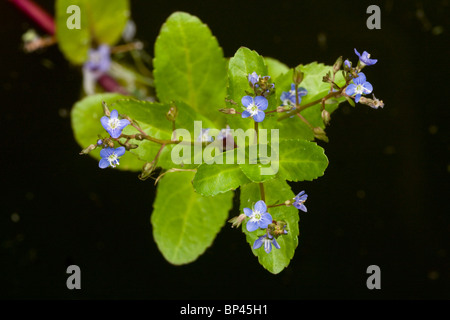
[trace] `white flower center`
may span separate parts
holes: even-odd
[[[253,213],[252,220],[255,221],[260,221],[262,217],[261,213],[258,211],[254,211]]]
[[[355,90],[355,91],[357,94],[361,94],[365,93],[362,91],[364,90],[362,85],[357,85],[357,86]]]
[[[251,116],[256,115],[258,111],[258,107],[256,106],[254,102],[253,102],[247,107],[247,111],[250,112]]]
[[[110,122],[108,123],[111,129],[114,129],[118,127],[120,122],[121,121],[117,118],[112,118],[108,121]]]
[[[114,153],[112,153],[112,154],[108,156],[107,160],[108,160],[112,168],[113,167],[117,167],[115,166],[120,164],[119,163],[117,155]]]

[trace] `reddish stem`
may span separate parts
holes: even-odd
[[[53,17],[51,16],[44,10],[31,0],[8,0],[13,4],[36,23],[43,29],[48,33],[52,35],[55,33],[55,25]]]

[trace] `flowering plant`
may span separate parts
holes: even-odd
[[[249,48],[241,47],[228,60],[210,29],[196,17],[184,12],[174,12],[164,23],[154,45],[154,57],[150,58],[139,41],[134,38],[128,1],[78,1],[82,15],[80,31],[76,33],[67,28],[67,9],[71,1],[57,0],[56,4],[55,35],[59,47],[67,59],[82,70],[84,94],[74,105],[71,114],[74,136],[82,148],[80,154],[93,156],[101,169],[137,171],[141,180],[154,179],[157,190],[150,219],[156,244],[167,262],[178,265],[194,262],[212,243],[227,220],[234,227],[241,227],[251,250],[262,266],[272,273],[279,273],[290,263],[298,244],[299,215],[307,212],[305,204],[308,196],[304,190],[293,192],[288,182],[311,181],[323,176],[329,160],[317,140],[328,141],[326,130],[332,114],[342,102],[365,104],[375,109],[384,106],[382,101],[365,97],[374,90],[361,70],[376,63],[365,50],[361,56],[354,48],[359,60],[353,68],[351,62],[340,57],[330,66],[315,62],[290,67],[271,57],[266,57]],[[238,216],[228,217],[238,188],[240,205]]]

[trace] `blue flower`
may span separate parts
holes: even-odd
[[[296,105],[295,89],[295,85],[293,82],[291,85],[291,90],[287,92],[283,92],[280,97],[281,102],[282,100],[282,105],[285,106],[289,105],[294,106]],[[301,101],[301,97],[307,95],[308,91],[304,88],[299,86],[298,91],[298,103],[302,102]]]
[[[265,235],[258,237],[258,239],[256,239],[253,245],[253,249],[257,249],[261,247],[264,243],[264,250],[267,252],[265,253],[270,253],[272,248],[272,244],[276,247],[274,248],[280,249],[280,247],[278,243],[274,237],[273,239],[273,236],[269,234],[265,234]]]
[[[88,55],[88,59],[83,66],[92,72],[100,74],[106,73],[110,68],[111,64],[110,51],[110,47],[107,45],[101,45],[96,49],[89,49]]]
[[[113,138],[119,138],[121,134],[123,129],[128,125],[130,124],[130,121],[126,119],[119,119],[118,116],[118,110],[114,110],[110,112],[110,117],[104,116],[100,119],[102,125],[105,129],[111,136]]]
[[[272,217],[267,211],[267,207],[264,201],[262,200],[255,203],[254,210],[252,210],[249,208],[244,208],[244,213],[251,219],[247,223],[247,230],[250,232],[254,231],[259,228],[266,229],[271,222],[272,224]]]
[[[252,73],[248,75],[248,80],[250,84],[251,82],[251,86],[254,87],[255,85],[259,80],[260,76],[255,72]]]
[[[344,66],[348,68],[349,69],[353,68],[352,67],[352,62],[347,59],[344,61]]]
[[[200,142],[211,142],[213,141],[213,137],[209,134],[210,130],[209,128],[205,129],[202,129],[202,131],[198,137],[197,136],[197,141]]]
[[[294,198],[294,202],[293,204],[296,208],[301,210],[305,212],[307,212],[307,208],[305,207],[304,203],[307,199],[308,195],[304,192],[306,191],[302,191]]]
[[[254,98],[250,96],[244,96],[241,100],[242,103],[246,109],[246,110],[242,112],[242,118],[252,117],[255,122],[261,122],[265,119],[265,114],[264,110],[266,110],[268,106],[268,101],[265,97],[261,96],[257,96]]]
[[[100,155],[102,159],[99,162],[99,167],[103,169],[109,167],[109,166],[114,167],[119,164],[119,158],[125,154],[125,147],[122,146],[115,149],[113,148],[105,148],[100,151]]]
[[[374,90],[373,89],[372,85],[368,82],[366,81],[366,77],[364,73],[360,72],[358,75],[358,77],[353,79],[353,83],[349,85],[348,86],[345,91],[346,95],[352,96],[356,94],[355,98],[355,102],[358,103],[360,98],[361,98],[361,95],[370,93]]]
[[[356,47],[354,50],[356,54],[359,58],[359,63],[361,67],[374,65],[375,64],[377,63],[377,59],[370,59],[370,55],[368,52],[364,51],[362,55],[356,50]]]

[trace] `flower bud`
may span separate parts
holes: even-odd
[[[343,59],[341,55],[336,61],[334,65],[333,66],[333,73],[337,73],[340,69],[342,65],[343,61]]]
[[[244,220],[245,220],[246,216],[244,213],[243,213],[238,216],[231,218],[228,222],[232,223],[232,228],[235,227],[239,227]]]
[[[172,105],[166,115],[166,118],[170,121],[174,122],[178,114],[178,112],[177,108],[174,104],[173,107]]]
[[[91,145],[82,150],[79,154],[81,155],[88,154],[93,150],[96,149],[97,145],[91,144]]]
[[[325,109],[324,109],[321,114],[321,116],[323,120],[325,125],[328,125],[331,119],[330,113]]]
[[[138,178],[143,181],[150,177],[152,173],[156,167],[156,161],[151,161],[153,162],[148,162],[143,165],[142,171],[139,175]]]
[[[304,73],[301,71],[299,67],[298,67],[294,69],[293,76],[293,80],[294,84],[298,85],[303,81],[304,77]]]
[[[104,114],[109,117],[110,117],[110,111],[108,107],[106,102],[104,101],[102,101],[102,105]]]
[[[223,108],[218,110],[220,111],[218,112],[221,112],[225,114],[236,114],[236,110],[233,108]]]
[[[318,139],[327,142],[329,141],[328,137],[327,137],[325,132],[322,128],[318,127],[315,127],[313,130],[314,136]]]

